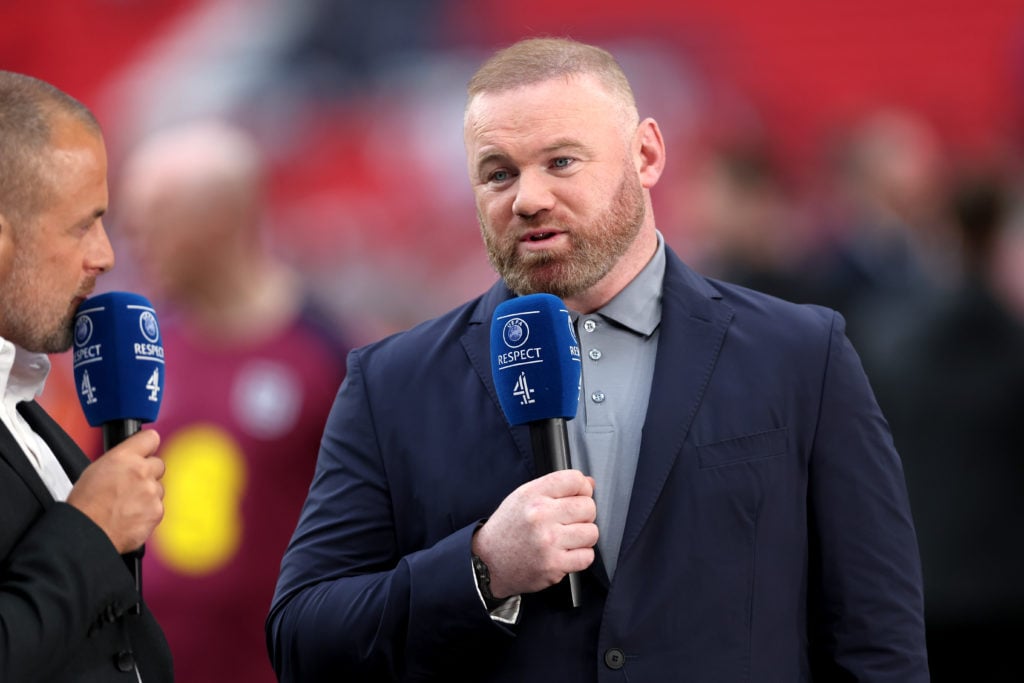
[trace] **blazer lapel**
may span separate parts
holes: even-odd
[[[36,402],[18,403],[18,410],[33,429],[49,446],[72,482],[76,481],[83,471],[91,462],[77,444]]]
[[[733,316],[732,310],[720,301],[720,296],[708,282],[690,269],[666,246],[667,265],[663,291],[662,316],[654,375],[629,510],[619,555],[624,558],[644,527],[680,452],[717,360],[725,335]]]
[[[35,496],[42,506],[46,507],[54,503],[54,498],[35,469],[30,462],[28,457],[4,423],[0,420],[0,456],[23,481],[28,488]],[[19,411],[21,406],[26,404],[19,404]]]
[[[499,280],[481,299],[472,314],[467,331],[462,337],[461,341],[470,362],[484,386],[488,395],[499,414],[504,415],[493,381],[490,354],[490,328],[494,310],[502,302],[513,297],[512,292]],[[528,463],[535,474],[541,470],[535,462],[528,426],[509,426],[510,433],[521,455]]]

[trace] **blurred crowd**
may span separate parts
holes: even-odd
[[[464,85],[478,46],[501,39],[499,5],[435,0],[252,2],[184,0],[149,3],[150,21],[141,19],[142,3],[95,0],[128,36],[116,66],[89,57],[111,76],[84,94],[43,70],[34,73],[82,98],[99,112],[111,151],[111,230],[119,262],[107,285],[152,296],[164,323],[168,370],[166,410],[158,421],[168,462],[167,517],[147,556],[147,598],[171,641],[183,681],[226,680],[210,662],[263,657],[246,681],[273,680],[262,644],[262,623],[280,556],[308,485],[319,434],[349,348],[428,318],[483,290],[496,276],[487,269],[465,176],[460,124]],[[739,86],[718,80],[701,39],[648,24],[650,40],[609,25],[582,27],[575,36],[605,44],[634,76],[642,115],[654,114],[666,132],[671,171],[653,193],[662,234],[696,270],[792,300],[827,305],[842,312],[902,455],[921,546],[934,680],[985,680],[961,673],[969,657],[989,657],[997,668],[1024,631],[1024,555],[1019,542],[1024,514],[1024,312],[1024,130],[995,131],[980,149],[953,143],[928,111],[880,100],[794,144]],[[77,413],[69,371],[58,358],[45,400],[92,454],[99,449]],[[35,45],[0,20],[0,34],[25,56]],[[1005,50],[1008,64],[1024,49],[1020,39]],[[68,19],[95,22],[80,9]],[[575,28],[538,23],[557,33]]]
[[[1020,283],[1024,271],[1022,181],[1014,163],[953,164],[923,120],[906,112],[878,111],[852,129],[823,169],[828,193],[802,203],[762,141],[731,141],[706,149],[688,177],[680,181],[680,205],[701,246],[700,270],[792,300],[832,306],[844,314],[902,458],[922,555],[930,659],[934,681],[1011,680],[1016,674],[1013,647],[1024,632],[1024,552],[1019,542],[1024,523],[1024,350],[1024,319]]]

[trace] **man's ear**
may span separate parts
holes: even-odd
[[[634,141],[635,157],[637,170],[643,187],[649,190],[657,183],[665,166],[666,153],[665,146],[660,129],[656,121],[650,117],[640,122]]]

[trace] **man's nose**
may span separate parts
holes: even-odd
[[[520,173],[516,187],[516,195],[512,207],[514,213],[521,217],[531,217],[545,210],[550,210],[554,203],[554,197],[551,191],[548,178],[542,172],[525,170]]]
[[[89,269],[95,270],[101,273],[111,270],[114,266],[115,258],[113,249],[101,219],[97,219],[97,228],[93,233],[88,250],[86,264]]]

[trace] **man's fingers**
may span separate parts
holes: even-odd
[[[143,429],[129,437],[109,451],[107,453],[121,453],[126,455],[130,454],[135,456],[147,458],[156,454],[160,444],[160,436],[154,429]]]
[[[132,447],[134,451],[145,457],[151,456],[155,454],[160,444],[160,439],[159,435],[155,430],[149,429],[144,429],[131,436],[128,441],[132,441]]]
[[[592,548],[597,543],[599,536],[599,531],[597,525],[592,523],[580,523],[563,526],[561,534],[561,546],[567,550]]]
[[[580,547],[582,548],[571,549],[566,551],[566,562],[565,566],[567,573],[583,571],[592,565],[595,559],[595,553],[592,547]]]
[[[154,457],[148,457],[144,463],[147,469],[148,474],[159,480],[164,476],[166,469],[166,464],[162,459]]]
[[[538,492],[553,498],[562,498],[574,496],[583,496],[592,497],[594,489],[593,480],[577,470],[563,470],[553,472],[532,481]]]
[[[596,505],[593,498],[585,496],[573,496],[559,499],[555,502],[556,508],[556,521],[563,524],[590,523],[594,522],[596,518]]]

